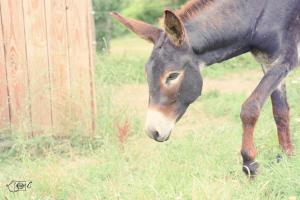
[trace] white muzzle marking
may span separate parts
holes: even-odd
[[[162,113],[156,110],[150,109],[148,109],[146,120],[146,131],[149,137],[151,137],[151,138],[161,142],[166,141],[169,137],[172,130],[175,124],[176,119],[173,119],[169,118]]]

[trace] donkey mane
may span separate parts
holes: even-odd
[[[198,15],[200,10],[204,9],[206,7],[214,2],[216,0],[190,0],[179,9],[176,12],[176,13],[180,18],[183,22],[185,22]]]

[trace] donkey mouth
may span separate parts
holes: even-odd
[[[160,142],[160,143],[168,141],[170,137],[171,133],[171,130],[167,136],[161,136],[159,132],[157,131],[146,131],[148,136],[152,139],[156,141],[156,142]]]
[[[169,140],[171,134],[169,132],[169,135],[165,138],[160,137],[158,132],[156,130],[156,133],[154,133],[153,139],[158,142],[161,142],[159,143],[165,142]]]
[[[147,135],[151,138],[158,142],[164,142],[168,140],[170,136],[172,130],[176,122],[175,123],[175,119],[172,119],[167,117],[162,113],[156,110],[153,110],[149,109],[147,114],[146,125],[145,127]]]

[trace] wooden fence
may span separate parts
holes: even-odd
[[[17,128],[31,135],[41,134],[47,132],[62,135],[68,134],[71,129],[80,128],[84,134],[91,134],[95,128],[95,118],[96,112],[94,86],[94,27],[92,13],[92,0],[0,0],[0,98],[0,129],[7,128],[13,129]]]

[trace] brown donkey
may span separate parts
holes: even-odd
[[[279,142],[284,152],[291,156],[293,149],[289,127],[289,111],[284,80],[288,73],[299,64],[300,58],[300,0],[191,0],[178,11],[164,10],[164,30],[155,27],[141,21],[125,18],[116,13],[111,13],[112,16],[138,35],[154,44],[154,48],[145,68],[149,89],[149,105],[146,126],[147,134],[156,141],[162,142],[168,139],[175,124],[182,116],[190,104],[196,100],[201,94],[202,86],[202,79],[199,67],[206,66],[238,56],[250,51],[263,66],[264,75],[255,89],[242,106],[240,115],[243,127],[243,134],[241,154],[243,158],[243,171],[250,176],[255,175],[259,164],[255,162],[256,152],[253,142],[253,131],[263,105],[267,98],[271,96],[274,117],[277,127]]]

